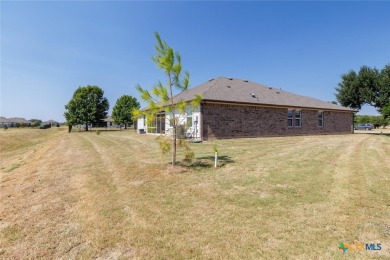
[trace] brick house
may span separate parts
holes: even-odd
[[[246,80],[221,77],[209,81],[186,91],[175,97],[176,101],[183,100],[188,102],[194,99],[195,95],[201,94],[203,98],[200,106],[194,110],[188,108],[186,114],[180,116],[187,130],[187,136],[201,140],[249,137],[274,136],[310,135],[325,134],[345,134],[353,132],[353,116],[355,111],[351,109],[309,97],[298,95]],[[162,111],[150,126],[146,126],[146,119],[141,117],[138,121],[138,129],[143,132],[161,134],[169,134],[169,116]]]
[[[4,117],[0,117],[0,127],[13,127],[26,126],[30,126],[31,124],[31,122],[23,118],[13,117],[15,118],[8,118],[8,119]]]

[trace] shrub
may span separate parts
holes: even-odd
[[[41,123],[42,125],[42,120],[36,119],[31,119],[30,121],[31,123],[31,127],[40,127]]]
[[[100,130],[97,130],[96,133],[98,135],[100,135]]]
[[[218,153],[218,148],[216,144],[214,144],[213,147],[213,151],[216,153]]]
[[[171,149],[171,144],[170,140],[162,136],[158,136],[156,139],[158,140],[159,144],[162,154],[164,154],[170,151]]]
[[[149,133],[154,133],[155,132],[157,128],[155,127],[147,127],[148,134]]]
[[[195,155],[193,151],[187,150],[184,155],[184,161],[192,161],[194,159]]]

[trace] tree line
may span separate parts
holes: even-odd
[[[372,123],[376,129],[377,128],[383,127],[384,128],[390,124],[390,118],[386,118],[383,116],[378,116],[360,115],[356,115],[354,118],[354,124],[363,124]]]
[[[85,125],[86,132],[88,129],[89,124],[100,126],[103,126],[104,122],[108,115],[109,103],[106,97],[104,97],[104,92],[100,87],[87,85],[87,86],[78,88],[74,93],[72,98],[65,107],[66,110],[64,114],[70,132],[73,125]],[[134,109],[139,109],[140,105],[136,98],[128,95],[124,95],[117,99],[115,106],[113,108],[112,117],[115,123],[120,124],[124,124],[125,128],[129,125],[133,124],[133,120],[130,112]]]

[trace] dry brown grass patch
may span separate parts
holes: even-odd
[[[110,259],[130,258],[153,259],[211,258],[256,259],[260,258],[277,259],[331,259],[344,257],[337,248],[339,242],[383,242],[383,250],[379,252],[350,252],[349,256],[357,258],[390,258],[389,243],[390,161],[388,155],[390,147],[390,138],[383,135],[354,135],[224,140],[190,145],[201,165],[191,167],[181,166],[174,168],[169,167],[170,155],[161,155],[154,136],[137,135],[129,131],[101,132],[101,134],[78,132],[68,134],[64,131],[54,131],[42,136],[37,132],[5,131],[0,133],[0,138],[16,138],[1,145],[2,166],[0,188],[1,211],[0,228],[0,258],[87,258]],[[218,168],[209,167],[209,161],[213,154],[212,146],[217,143],[220,155],[226,158],[225,164]]]

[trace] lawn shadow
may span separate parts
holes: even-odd
[[[183,161],[178,161],[177,164],[184,167],[191,168],[198,170],[206,169],[215,167],[214,166],[215,160],[214,156],[205,156],[201,157],[197,157],[191,161],[181,160]],[[222,156],[218,156],[218,162],[217,164],[218,168],[235,162],[236,161],[232,160],[229,156],[223,155]]]
[[[390,137],[390,133],[386,133],[388,132],[384,133],[359,133],[357,134],[362,134],[365,135],[363,134],[370,135],[383,136]]]
[[[132,130],[135,132],[134,129],[127,129],[107,128],[93,128],[95,129],[90,129],[87,131],[84,129],[72,129],[71,133],[96,133],[98,131],[102,133],[105,132],[119,132],[126,131],[128,132]]]

